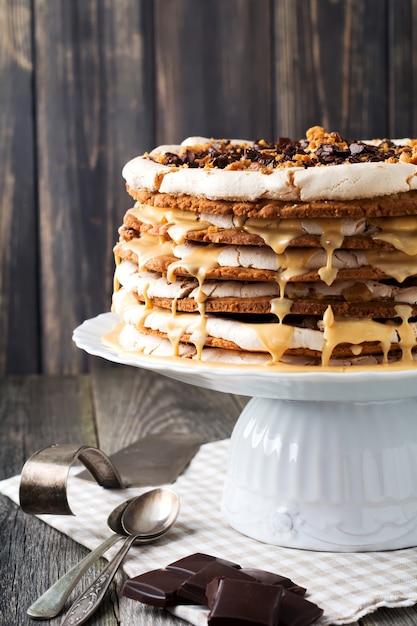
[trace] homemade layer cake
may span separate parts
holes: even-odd
[[[271,364],[281,362],[305,365],[377,364],[393,360],[414,364],[414,352],[417,345],[417,140],[352,141],[318,127],[312,127],[300,142],[281,137],[277,142],[188,138],[181,145],[161,146],[128,162],[123,170],[128,192],[137,201],[126,213],[114,251],[116,262],[113,310],[121,316],[117,339],[124,350],[156,355],[238,363]]]

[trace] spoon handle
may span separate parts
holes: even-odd
[[[64,605],[66,600],[83,575],[90,567],[97,560],[113,545],[124,537],[120,535],[113,534],[98,546],[57,581],[27,609],[28,616],[35,619],[50,619],[58,615]]]
[[[126,554],[137,537],[133,535],[127,538],[117,554],[108,564],[97,578],[93,582],[79,597],[73,604],[65,617],[61,623],[61,626],[77,626],[84,623],[97,609],[101,602],[118,568]]]

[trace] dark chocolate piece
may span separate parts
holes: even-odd
[[[279,622],[281,599],[283,592],[283,587],[276,585],[270,585],[253,581],[237,580],[222,578],[219,582],[216,598],[208,616],[208,626],[229,626],[233,625],[246,626],[276,626]]]
[[[279,626],[308,626],[317,620],[323,614],[323,610],[313,603],[300,596],[289,591],[286,590],[282,598],[279,617]]]
[[[195,553],[174,562],[168,565],[166,569],[174,569],[187,572],[191,575],[196,573],[207,565],[215,561],[216,562],[236,568],[240,568],[240,565],[224,559],[202,553]]]
[[[292,592],[302,596],[306,593],[306,588],[300,586],[293,582],[291,579],[275,573],[260,569],[250,568],[241,568],[243,572],[248,574],[256,580],[267,584],[276,585],[281,585],[286,589]]]
[[[295,584],[292,580],[288,578],[275,573],[260,569],[250,568],[242,568],[242,571],[247,574],[254,578],[257,582],[261,582],[272,585],[280,585],[286,588],[294,586]]]
[[[216,577],[210,581],[206,586],[206,592],[207,604],[210,609],[213,607],[218,591],[218,589],[220,582],[223,578],[221,577]]]
[[[122,589],[122,595],[127,597],[155,607],[163,608],[175,605],[188,603],[182,598],[178,598],[177,593],[177,589],[190,574],[178,570],[158,569],[144,573],[126,581]]]
[[[248,575],[241,572],[241,570],[217,561],[213,561],[185,580],[178,589],[179,596],[192,601],[198,604],[207,605],[208,601],[206,594],[206,590],[207,584],[215,578],[223,577],[231,579],[236,579],[240,580],[253,581],[254,579]]]
[[[286,591],[288,591],[292,593],[300,596],[304,596],[307,590],[307,589],[298,585],[294,585],[291,587],[286,588]]]

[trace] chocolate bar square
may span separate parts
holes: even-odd
[[[215,561],[234,568],[240,568],[240,565],[224,559],[214,556],[202,553],[195,553],[171,563],[166,567],[169,569],[175,569],[187,572],[191,575],[196,573],[207,565]]]
[[[137,576],[126,581],[122,589],[122,595],[127,597],[158,608],[162,608],[187,603],[183,598],[179,598],[177,594],[177,589],[184,581],[189,576],[188,573],[177,570],[161,569],[156,569]]]
[[[213,561],[185,580],[178,589],[179,596],[192,601],[197,604],[206,605],[208,604],[206,593],[206,587],[209,582],[215,578],[220,577],[224,577],[252,581],[252,577],[242,573],[240,569],[226,565],[218,561]]]
[[[284,587],[251,581],[222,578],[219,582],[216,596],[208,617],[208,626],[278,626],[279,622],[281,599]]]

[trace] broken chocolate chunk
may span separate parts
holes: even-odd
[[[210,607],[208,626],[309,626],[323,615],[323,610],[315,604],[302,597],[306,590],[295,583],[289,578],[272,572],[254,568],[241,568],[237,563],[202,553],[195,553],[171,563],[165,568],[150,571],[126,581],[121,592],[124,596],[158,608],[164,608],[181,604],[197,604]]]
[[[178,595],[186,599],[202,605],[207,605],[208,601],[206,594],[206,590],[207,584],[215,578],[227,577],[228,579],[252,581],[255,580],[247,574],[242,573],[240,569],[226,565],[217,561],[213,561],[185,580],[178,589]]]
[[[164,608],[185,603],[183,598],[179,598],[177,594],[177,589],[190,574],[182,571],[170,569],[158,569],[144,573],[126,581],[122,589],[122,595],[129,598],[160,608]]]
[[[306,591],[305,588],[295,584],[291,579],[275,573],[260,569],[250,568],[243,568],[240,570],[244,573],[249,575],[254,578],[257,582],[261,582],[266,584],[275,585],[279,585],[290,591],[299,595],[304,595]]]
[[[239,624],[239,626],[276,626],[279,622],[281,599],[283,592],[283,587],[250,581],[222,578],[219,582],[216,597],[208,617],[208,626],[227,626]]]
[[[316,605],[297,594],[285,590],[280,607],[279,622],[279,626],[308,626],[320,618],[324,611]]]
[[[239,569],[240,565],[230,561],[210,555],[202,553],[195,553],[171,563],[167,567],[167,569],[175,569],[186,572],[190,575],[197,573],[200,570],[207,565],[215,561],[227,566]]]

